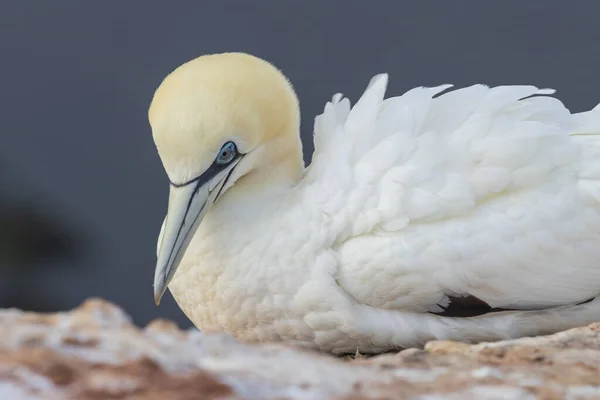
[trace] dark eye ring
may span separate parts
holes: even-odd
[[[216,158],[215,162],[219,165],[225,165],[231,162],[235,157],[238,153],[236,145],[231,141],[224,144]]]

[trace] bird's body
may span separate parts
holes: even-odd
[[[337,94],[315,122],[315,152],[311,166],[303,171],[298,136],[298,116],[293,93],[279,72],[265,62],[243,54],[225,54],[198,58],[172,74],[157,92],[150,112],[155,140],[172,184],[168,218],[161,232],[156,287],[162,287],[172,277],[169,288],[182,309],[198,328],[224,331],[247,341],[286,341],[330,352],[375,352],[422,344],[433,339],[480,341],[546,333],[600,321],[600,109],[573,115],[558,101],[533,86],[488,87],[479,85],[443,93],[448,87],[414,89],[399,97],[383,100],[388,76],[377,75],[354,108]],[[238,144],[240,154],[205,178],[213,159],[228,140]],[[446,311],[467,298],[485,306],[482,315],[449,317]],[[205,195],[210,199],[198,208],[201,217],[185,223],[195,195],[207,181],[210,186]],[[192,86],[199,74],[223,77],[228,83]],[[272,90],[248,94],[251,77],[263,89],[272,78]],[[204,97],[186,102],[186,89],[195,87]],[[176,262],[171,259],[178,240],[186,241]],[[178,237],[183,225],[192,232],[186,240]],[[237,94],[228,104],[218,93]],[[178,263],[177,272],[160,266]],[[161,246],[170,251],[161,261]],[[180,216],[168,224],[172,212]],[[196,113],[190,104],[203,110]]]

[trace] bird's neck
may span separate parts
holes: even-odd
[[[208,247],[228,250],[223,254],[215,253],[214,265],[226,264],[231,251],[240,253],[247,246],[254,244],[269,246],[275,236],[279,235],[283,221],[292,226],[302,223],[305,219],[294,196],[294,188],[302,179],[304,172],[304,164],[302,154],[302,147],[298,132],[294,132],[293,139],[280,135],[268,142],[266,146],[248,154],[255,159],[250,161],[251,170],[236,181],[209,210],[199,229],[198,240],[204,240]],[[297,249],[288,249],[291,255]]]
[[[306,220],[294,201],[290,202],[294,187],[302,178],[304,170],[301,143],[296,133],[297,143],[287,140],[281,142],[273,141],[270,145],[248,154],[256,159],[249,162],[254,168],[236,181],[210,208],[195,235],[186,253],[207,274],[218,276],[226,269],[231,273],[240,265],[244,268],[249,268],[250,260],[237,260],[237,254],[248,252],[261,255],[259,263],[255,267],[260,269],[263,259],[271,257],[267,264],[277,263],[280,255],[276,252],[280,250],[285,254],[295,254],[296,248],[285,248],[266,254],[272,243],[274,238],[280,235],[284,226],[295,226]],[[302,241],[291,240],[292,244],[300,246]],[[180,267],[181,270],[193,267],[189,265]]]
[[[295,176],[283,168],[280,174],[268,172],[245,177],[237,182],[211,207],[194,236],[179,269],[183,275],[192,269],[197,269],[198,273],[218,279],[224,274],[235,277],[238,273],[245,274],[251,269],[257,277],[272,270],[262,271],[264,265],[277,265],[276,274],[285,274],[286,267],[290,266],[289,257],[297,253],[300,247],[305,247],[306,239],[297,240],[298,230],[286,231],[291,227],[298,227],[309,219],[310,210],[305,210],[294,199],[293,193]],[[277,245],[283,232],[287,233],[287,239]],[[268,173],[271,180],[270,184],[265,184],[263,180]],[[294,273],[303,273],[299,268],[293,267]]]

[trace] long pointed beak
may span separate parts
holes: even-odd
[[[236,163],[209,179],[200,178],[182,186],[170,185],[167,216],[164,224],[160,241],[154,280],[154,296],[155,302],[158,306],[181,261],[189,244],[206,213],[226,183]]]

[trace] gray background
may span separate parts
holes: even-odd
[[[270,60],[284,71],[294,83],[302,104],[302,130],[307,161],[310,157],[313,119],[333,93],[341,91],[355,101],[374,73],[391,73],[390,93],[398,94],[414,86],[443,84],[533,84],[557,89],[559,98],[573,111],[587,110],[600,102],[600,1],[440,1],[406,2],[395,0],[331,1],[145,1],[17,0],[1,2],[0,19],[0,200],[35,205],[85,243],[85,250],[76,259],[42,260],[16,273],[14,268],[0,269],[0,306],[16,306],[34,309],[63,309],[73,307],[89,296],[100,296],[120,304],[142,325],[154,317],[168,317],[186,326],[190,325],[168,294],[159,309],[153,305],[152,284],[156,238],[166,210],[168,184],[153,144],[147,120],[147,109],[153,92],[164,76],[180,64],[205,52],[246,51]],[[9,292],[21,294],[16,297],[1,296]]]

